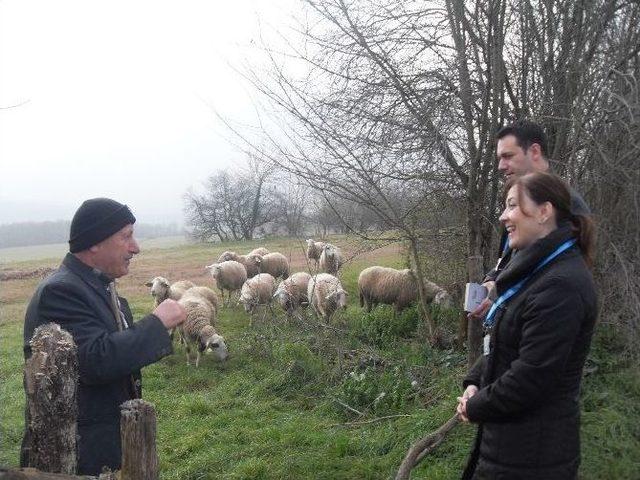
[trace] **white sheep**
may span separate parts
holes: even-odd
[[[347,293],[342,286],[340,280],[334,276],[327,273],[321,273],[312,277],[309,282],[307,292],[309,301],[317,316],[323,319],[328,323],[329,319],[338,308],[346,309],[347,303]]]
[[[228,297],[230,304],[232,293],[241,290],[242,286],[247,279],[247,273],[243,263],[232,260],[231,260],[213,264],[205,267],[210,273],[215,280],[218,288],[221,292],[223,303],[224,305],[224,294],[225,290],[229,292]]]
[[[298,272],[293,274],[285,280],[281,281],[273,296],[282,308],[287,312],[290,317],[298,307],[308,305],[308,292],[307,294],[308,285],[311,275],[306,272]]]
[[[262,256],[267,254],[270,253],[269,250],[264,247],[259,247],[246,254],[247,258],[248,257],[252,255],[258,255]]]
[[[145,283],[146,286],[151,288],[150,294],[154,297],[156,307],[166,299],[169,298],[174,300],[178,300],[183,295],[185,291],[195,286],[195,284],[188,280],[181,280],[170,284],[166,278],[160,276],[156,276],[150,281]]]
[[[257,266],[260,273],[267,273],[271,275],[275,278],[282,278],[284,279],[288,277],[290,269],[288,260],[284,255],[278,252],[274,252],[262,256],[258,255],[254,255],[250,257]]]
[[[317,242],[312,239],[306,239],[307,247],[306,256],[309,261],[313,261],[316,269],[318,268],[318,264],[320,256],[325,246],[325,242]]]
[[[216,296],[214,292],[205,287],[194,287],[186,292],[178,301],[184,308],[187,314],[186,320],[178,327],[186,350],[187,364],[190,365],[190,358],[191,344],[196,344],[197,348],[196,359],[196,366],[198,368],[201,354],[211,352],[218,361],[224,361],[228,356],[227,347],[223,337],[218,334],[214,326],[216,321],[216,309],[210,299]]]
[[[239,303],[243,304],[245,309],[251,316],[250,324],[252,323],[254,314],[258,305],[266,305],[270,307],[271,302],[275,289],[275,278],[271,275],[267,273],[261,273],[246,281],[242,287]]]
[[[248,255],[240,255],[235,252],[229,251],[224,251],[220,256],[216,262],[219,263],[232,260],[241,263],[245,268],[248,279],[260,273],[257,264],[255,260],[255,255],[250,256]]]
[[[415,302],[418,297],[418,287],[415,275],[410,269],[399,270],[380,266],[373,266],[365,269],[360,273],[358,280],[358,288],[361,307],[365,307],[368,313],[378,304],[394,305],[395,313],[399,313],[411,304]],[[444,289],[432,282],[425,280],[426,293],[428,301],[443,305],[448,305],[449,295]]]
[[[325,244],[319,259],[319,267],[321,271],[334,275],[338,274],[338,271],[344,262],[339,248],[334,245],[328,243]]]

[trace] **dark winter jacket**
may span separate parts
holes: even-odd
[[[481,389],[467,401],[466,409],[469,420],[480,425],[473,452],[463,478],[485,479],[572,479],[576,478],[580,457],[579,426],[579,396],[582,371],[589,348],[597,313],[597,302],[593,279],[576,245],[538,271],[515,296],[497,310],[491,336],[490,354],[480,358],[463,383],[464,388],[472,383]],[[517,254],[497,279],[498,296],[523,278],[562,243],[573,236],[569,226],[560,228]]]
[[[151,314],[134,323],[127,301],[120,296],[121,308],[129,327],[119,332],[111,307],[107,287],[110,280],[106,276],[86,265],[71,254],[67,254],[58,270],[39,285],[32,298],[27,309],[24,328],[24,356],[29,359],[31,352],[29,342],[36,327],[53,321],[71,333],[77,346],[79,371],[78,402],[78,432],[80,437],[78,444],[78,474],[98,475],[104,465],[114,470],[120,467],[121,458],[120,425],[120,404],[137,396],[134,385],[140,386],[140,369],[171,353],[172,347],[169,335],[158,317]],[[28,452],[24,448],[28,443],[25,438],[21,455],[21,466],[28,466]]]

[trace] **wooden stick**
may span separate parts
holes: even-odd
[[[445,438],[448,433],[461,422],[457,414],[456,414],[435,431],[419,440],[409,449],[403,461],[400,466],[397,474],[394,480],[406,480],[410,478],[410,472],[425,456],[436,448]]]

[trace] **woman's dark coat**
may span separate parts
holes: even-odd
[[[119,296],[122,311],[130,328],[119,332],[110,303],[107,287],[110,279],[84,264],[73,255],[68,253],[59,269],[39,285],[31,300],[26,313],[24,331],[24,358],[29,358],[31,354],[29,342],[36,327],[53,321],[71,333],[77,346],[79,370],[78,403],[78,474],[98,475],[105,465],[115,470],[120,467],[121,459],[120,424],[120,404],[139,395],[140,387],[140,369],[171,353],[172,349],[170,338],[159,318],[151,314],[134,323],[127,301]],[[21,466],[28,466],[29,461],[28,442],[25,436],[21,453]]]
[[[480,423],[473,452],[464,474],[464,479],[572,479],[576,477],[580,458],[579,423],[579,396],[582,371],[589,348],[597,313],[597,302],[593,280],[577,246],[560,255],[534,275],[515,296],[497,311],[491,335],[491,354],[480,358],[463,383],[464,387],[472,384],[480,387],[479,392],[468,400],[466,409],[470,422]],[[525,276],[541,261],[572,235],[570,227],[562,227],[515,255],[497,279],[498,296]]]

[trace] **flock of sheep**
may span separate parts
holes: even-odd
[[[313,276],[305,271],[290,273],[289,260],[279,252],[270,252],[262,246],[243,256],[227,250],[218,258],[217,262],[205,267],[215,280],[222,297],[222,306],[225,306],[225,290],[227,294],[227,305],[231,305],[233,295],[239,293],[239,301],[251,316],[250,325],[259,306],[267,306],[270,310],[273,299],[291,317],[299,309],[310,305],[318,318],[328,322],[337,309],[345,309],[347,305],[347,294],[337,275],[344,262],[340,249],[334,245],[308,239],[306,255],[310,271],[312,262],[317,273]],[[179,327],[180,339],[186,346],[187,363],[190,363],[191,346],[196,345],[196,368],[199,364],[201,354],[210,351],[220,362],[227,358],[228,352],[224,339],[216,330],[217,313],[221,306],[215,292],[211,288],[195,285],[192,281],[182,280],[172,283],[163,277],[156,277],[147,283],[157,306],[168,297],[177,301],[187,310],[187,320]],[[416,301],[418,288],[414,274],[410,269],[399,270],[377,266],[371,266],[362,271],[358,279],[360,306],[369,311],[378,304],[393,305],[397,313]],[[426,281],[427,295],[430,300],[438,304],[449,304],[449,297],[446,291],[432,282]]]

